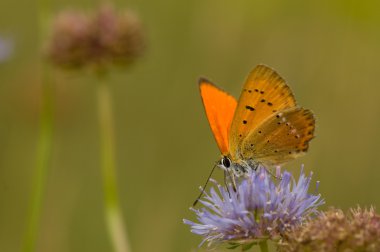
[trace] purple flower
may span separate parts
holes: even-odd
[[[210,247],[213,243],[227,242],[234,244],[249,244],[268,239],[277,240],[281,234],[293,226],[300,224],[308,217],[317,213],[317,207],[324,203],[324,201],[319,194],[315,195],[307,193],[310,183],[312,174],[305,176],[302,168],[300,177],[297,183],[289,172],[283,172],[281,180],[275,179],[263,168],[259,168],[257,172],[252,172],[240,180],[235,191],[231,185],[228,185],[228,190],[223,186],[214,181],[217,190],[213,186],[200,202],[203,206],[199,209],[190,209],[196,213],[198,223],[184,219],[184,223],[191,226],[191,232],[203,236],[204,238],[200,246],[206,241]],[[279,181],[276,184],[273,180]]]

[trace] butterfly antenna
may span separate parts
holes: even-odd
[[[194,200],[193,207],[197,204],[199,200],[202,196],[204,193],[210,179],[215,169],[215,168],[217,165],[215,164],[212,169],[206,181],[204,186],[201,191],[201,192],[195,201]]]

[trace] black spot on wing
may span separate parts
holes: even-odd
[[[252,107],[247,105],[245,108],[248,110],[253,111],[256,109]]]

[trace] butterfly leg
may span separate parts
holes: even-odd
[[[254,171],[256,172],[260,165],[260,164],[252,160],[247,160],[249,161],[244,161],[245,174],[246,173],[250,173],[248,172]]]
[[[229,173],[225,170],[224,171],[224,183],[226,187],[227,191],[229,195],[229,197],[231,197],[230,188],[229,190],[230,186],[228,183],[229,180],[231,180]]]
[[[227,174],[230,181],[231,181],[232,187],[235,193],[238,190],[235,188],[237,188],[236,184],[235,175],[233,171],[230,170],[232,169],[226,169],[225,172],[226,176]],[[227,186],[226,184],[228,190],[229,187],[228,184]]]
[[[260,167],[264,168],[272,177],[276,178],[274,179],[282,180],[281,171],[280,173],[281,167],[279,166],[276,167],[276,173],[274,174],[272,170],[263,166]]]

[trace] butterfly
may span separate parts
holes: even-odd
[[[293,94],[283,78],[272,69],[264,65],[258,65],[249,73],[238,101],[234,97],[204,78],[200,78],[199,83],[200,92],[207,118],[222,156],[216,165],[238,177],[261,166],[270,167],[281,165],[306,153],[308,149],[310,140],[314,137],[315,117],[311,111],[297,105]]]

